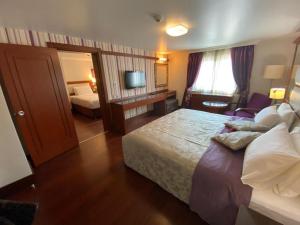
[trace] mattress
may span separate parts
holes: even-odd
[[[278,222],[282,224],[289,225],[300,225],[300,197],[295,198],[291,198],[281,197],[277,195],[271,190],[253,190],[249,208]]]
[[[180,109],[148,124],[124,136],[122,141],[123,147],[124,160],[126,165],[156,183],[164,189],[179,199],[188,204],[192,185],[192,177],[195,169],[200,159],[207,149],[210,143],[210,138],[224,128],[224,123],[231,117],[199,111],[184,109]],[[255,211],[272,219],[281,223],[290,225],[299,224],[300,220],[300,198],[296,198],[290,199],[281,197],[275,194],[270,190],[261,191],[253,190],[252,196],[249,207]]]
[[[100,108],[100,104],[98,94],[94,93],[92,94],[74,96],[70,96],[70,99],[72,103],[83,107],[91,109],[95,109]]]

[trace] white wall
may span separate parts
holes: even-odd
[[[1,126],[0,133],[0,188],[32,174],[32,172],[20,142],[17,134],[5,100],[3,94],[1,87],[0,88],[0,122]]]
[[[300,35],[299,33],[295,33],[287,36],[270,39],[259,42],[255,47],[255,51],[250,88],[250,93],[257,92],[267,94],[271,86],[271,81],[263,78],[264,69],[266,65],[278,64],[286,66],[285,74],[283,79],[279,80],[274,80],[272,87],[284,87],[287,81],[288,71],[290,69],[292,61],[295,48],[294,40]]]
[[[168,56],[169,60],[169,70],[168,85],[168,89],[171,90],[176,90],[177,92],[177,98],[179,102],[179,105],[181,105],[184,92],[186,84],[186,79],[188,60],[188,56],[189,52],[185,51],[180,51],[172,53]]]
[[[59,56],[64,78],[66,82],[71,81],[78,81],[89,80],[89,74],[91,74],[91,69],[93,68],[93,64],[91,55],[86,53],[77,53],[59,52]]]
[[[255,53],[254,58],[251,78],[250,83],[250,93],[257,92],[265,94],[268,94],[271,83],[270,81],[263,78],[264,69],[266,65],[279,64],[286,65],[286,69],[285,76],[282,80],[278,80],[273,82],[273,87],[284,87],[287,79],[288,71],[291,65],[294,51],[295,47],[294,41],[300,34],[300,33],[295,33],[290,35],[281,37],[264,40],[259,42],[255,47]],[[186,80],[188,57],[189,53],[196,51],[194,50],[192,51],[179,51],[170,53],[168,57],[170,59],[169,64],[169,89],[176,90],[178,94],[180,101],[185,88]]]

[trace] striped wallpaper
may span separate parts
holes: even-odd
[[[103,59],[104,73],[109,100],[139,95],[163,89],[165,88],[155,88],[155,81],[154,68],[155,60],[149,59],[109,55],[103,55]],[[74,37],[61,34],[56,34],[47,32],[43,32],[31,30],[19,29],[0,27],[0,43],[5,43],[29,45],[46,47],[46,42],[51,42],[69,44],[91,47],[96,47],[102,50],[136,54],[138,55],[155,56],[155,52],[147,50],[135,48],[104,42],[91,40],[78,37]],[[146,81],[147,83],[145,88],[139,88],[132,90],[126,90],[124,87],[124,70],[141,70],[145,72],[146,76]],[[127,111],[125,115],[128,118],[147,112],[152,106],[147,107],[141,107]]]

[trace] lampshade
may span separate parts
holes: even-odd
[[[285,95],[285,88],[272,88],[270,89],[270,93],[269,97],[272,99],[276,100],[280,100],[284,99]]]
[[[281,79],[283,77],[284,73],[285,66],[283,65],[268,65],[265,67],[264,74],[264,78],[267,79]]]

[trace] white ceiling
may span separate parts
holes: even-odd
[[[200,49],[215,46],[221,46],[253,41],[283,35],[297,31],[300,27],[300,0],[1,0],[0,15],[0,25],[18,28],[25,28],[84,37],[96,40],[108,41],[131,46],[159,50]],[[186,25],[191,29],[187,35],[180,37],[168,37],[164,31],[166,26],[175,23],[181,23]],[[158,24],[148,15],[151,13],[158,13],[164,16],[164,21]]]

